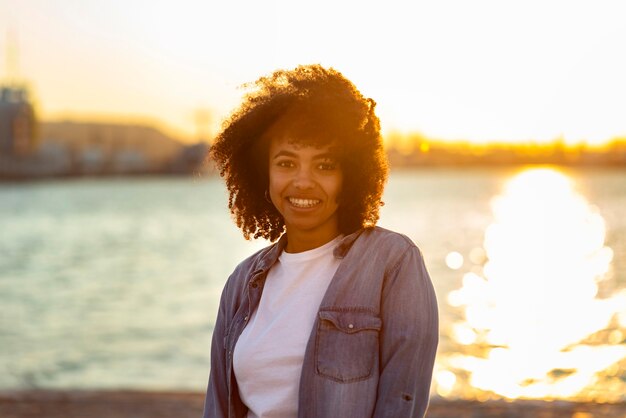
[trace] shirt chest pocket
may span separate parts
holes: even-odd
[[[366,379],[371,375],[378,358],[379,338],[382,322],[379,317],[369,312],[339,311],[320,311],[316,339],[315,362],[316,370],[318,374],[336,381],[346,383]]]

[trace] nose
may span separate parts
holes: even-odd
[[[301,190],[304,190],[313,188],[314,184],[310,171],[303,166],[300,170],[298,170],[294,178],[293,183],[294,187]]]

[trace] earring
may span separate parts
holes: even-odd
[[[269,195],[269,191],[270,190],[266,189],[265,194],[264,193],[265,197],[265,198],[268,203],[274,203],[271,200],[270,196]]]

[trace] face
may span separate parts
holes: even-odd
[[[324,244],[339,235],[338,220],[338,197],[341,190],[343,177],[341,167],[328,146],[320,147],[308,146],[291,143],[286,135],[271,136],[269,151],[269,192],[272,202],[283,217],[289,238],[287,252],[295,246],[306,249],[314,248]]]

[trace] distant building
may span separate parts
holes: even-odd
[[[35,150],[36,142],[36,121],[34,109],[28,99],[28,95],[26,89],[17,87],[2,86],[0,89],[0,156],[22,156],[30,154]]]

